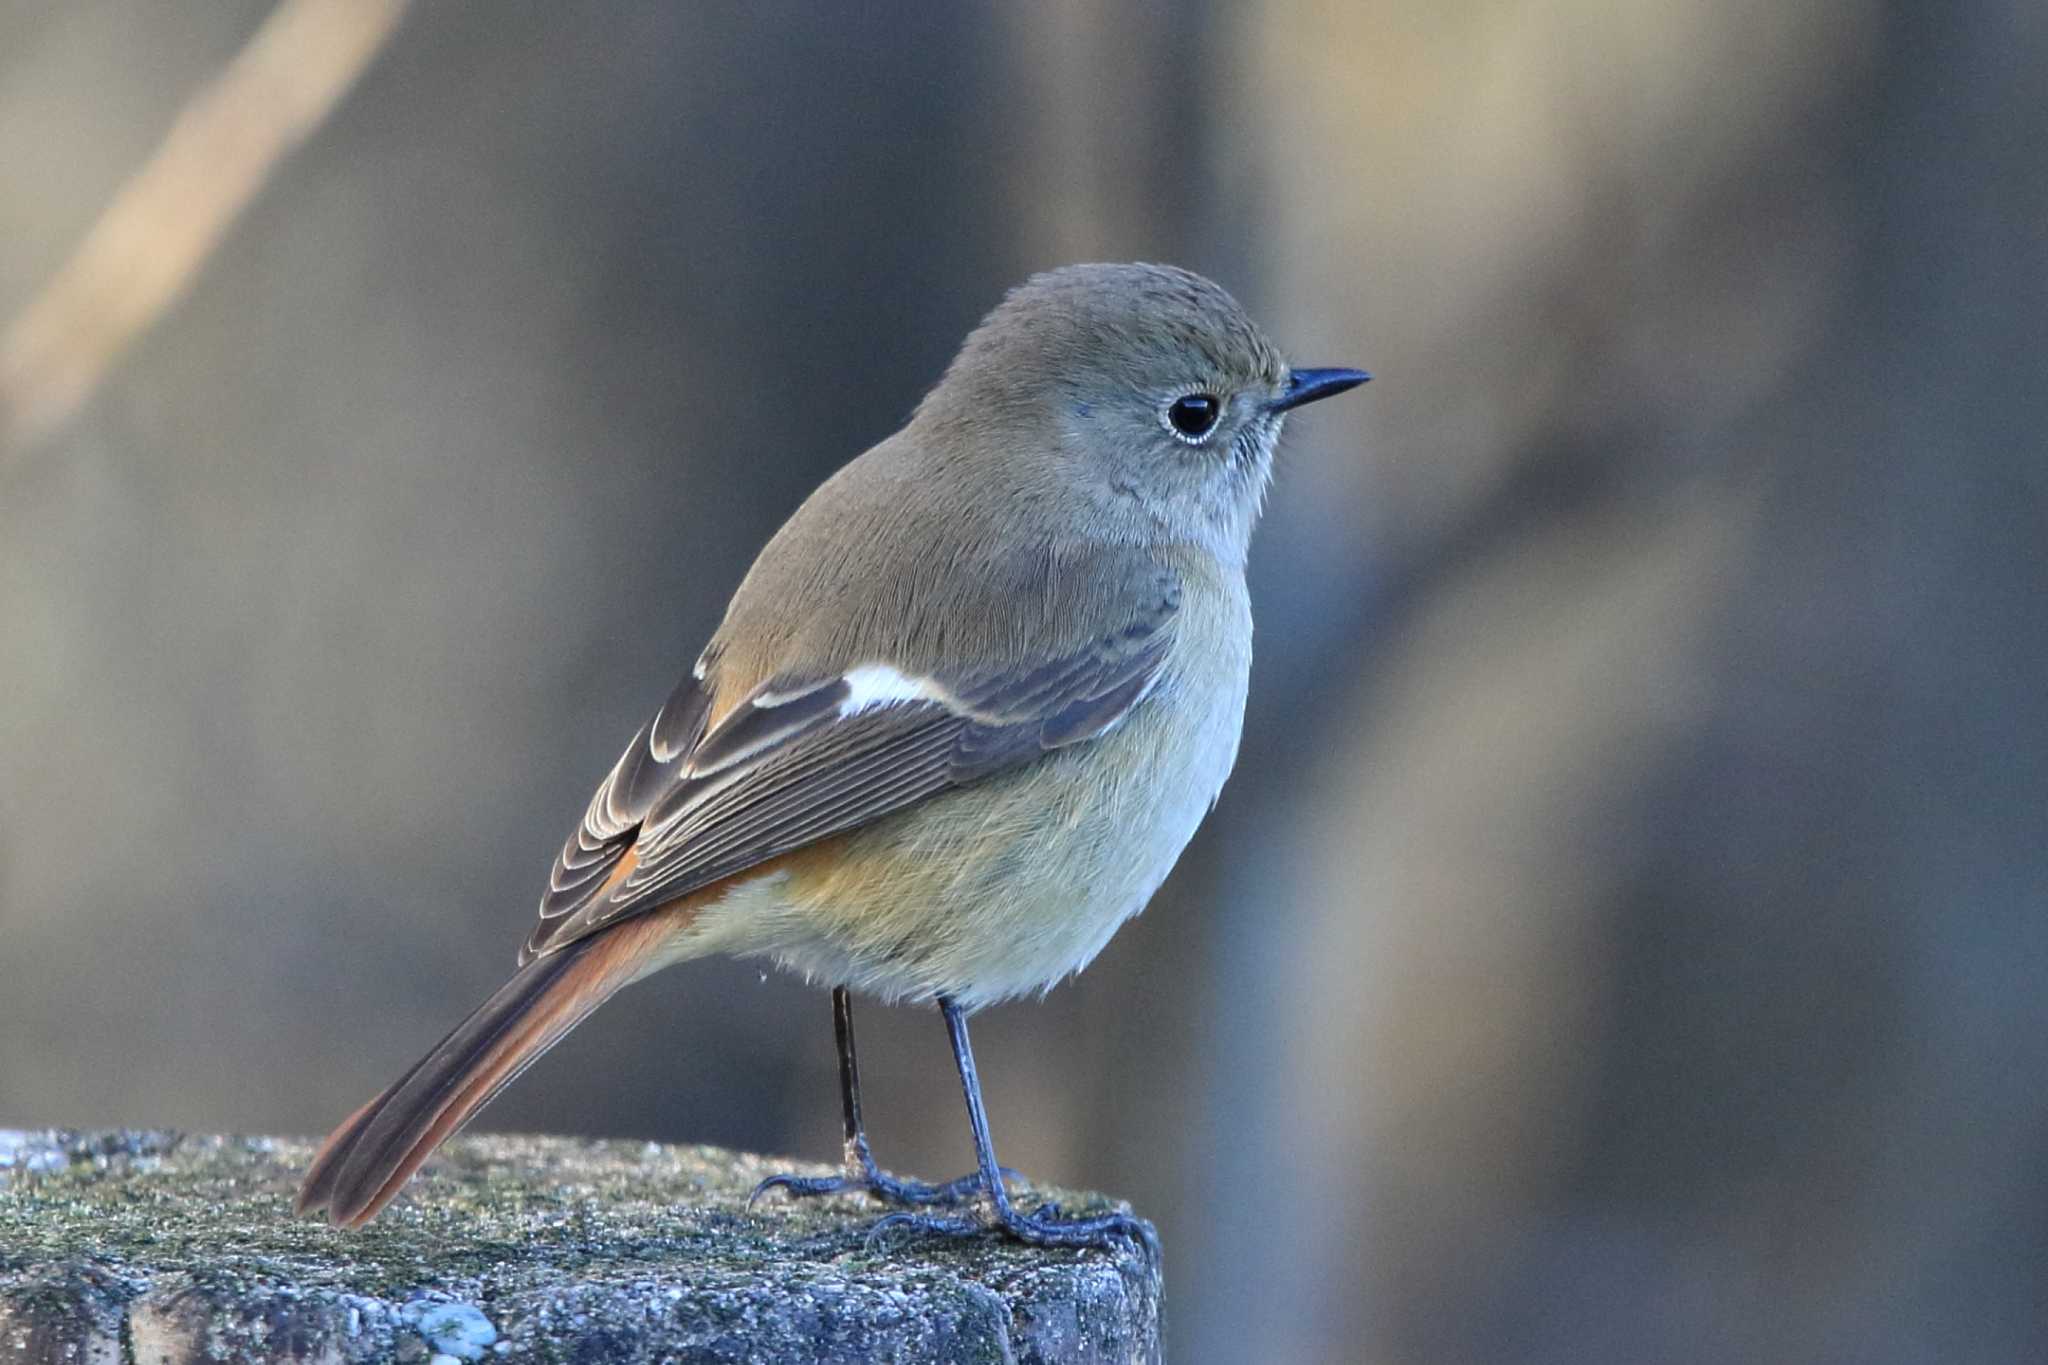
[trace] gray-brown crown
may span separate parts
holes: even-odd
[[[1031,397],[1048,391],[1077,392],[1108,380],[1136,387],[1187,375],[1191,361],[1209,379],[1226,387],[1278,386],[1288,371],[1282,355],[1225,289],[1198,274],[1173,266],[1135,263],[1072,265],[1038,274],[1013,289],[968,338],[934,397],[952,388],[972,387],[987,396]]]

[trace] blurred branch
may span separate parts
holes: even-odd
[[[124,186],[63,268],[0,337],[0,455],[18,456],[59,429],[86,400],[121,354],[177,300],[279,162],[315,129],[386,43],[409,0],[283,0],[221,74],[186,106],[149,162]]]

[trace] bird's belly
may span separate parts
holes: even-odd
[[[961,789],[780,862],[776,876],[723,906],[706,929],[717,933],[725,950],[767,956],[820,982],[849,985],[889,999],[926,999],[945,994],[970,1009],[1046,989],[1091,961],[1121,924],[1144,907],[1172,867],[1212,803],[1234,761],[1245,692],[1226,684],[1172,706],[1140,707],[1116,730],[1023,768]]]

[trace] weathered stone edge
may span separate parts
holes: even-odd
[[[478,1309],[444,1293],[413,1291],[402,1302],[328,1285],[298,1285],[275,1277],[209,1276],[117,1259],[89,1254],[37,1265],[1,1250],[0,1323],[0,1361],[160,1362],[243,1360],[412,1361],[490,1358],[553,1360],[699,1359],[1154,1360],[1160,1357],[1159,1277],[1109,1259],[1032,1268],[990,1284],[955,1274],[922,1274],[907,1291],[902,1282],[847,1280],[785,1284],[767,1278],[733,1287],[663,1284],[660,1264],[651,1264],[646,1281],[493,1292],[486,1301],[504,1329],[501,1337]],[[178,1149],[270,1151],[277,1140],[196,1138],[187,1147],[176,1134],[82,1134],[8,1133],[0,1194],[23,1175],[32,1183],[84,1160],[106,1167],[151,1166]],[[483,1338],[424,1329],[422,1318],[435,1313],[460,1323],[465,1312],[482,1326]],[[722,1163],[755,1160],[736,1154],[712,1153]]]

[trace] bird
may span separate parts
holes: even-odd
[[[1245,564],[1287,414],[1367,381],[1361,369],[1294,367],[1223,287],[1182,267],[1138,263],[1070,265],[1031,276],[990,310],[903,427],[827,478],[766,543],[694,664],[627,745],[555,858],[515,974],[406,1073],[340,1123],[313,1156],[295,1208],[352,1228],[376,1217],[444,1141],[616,991],[667,966],[716,954],[765,959],[831,989],[846,1144],[839,1176],[771,1175],[754,1195],[861,1193],[892,1209],[875,1232],[1006,1236],[1030,1245],[1100,1247],[1153,1235],[1141,1218],[1018,1206],[996,1159],[967,1027],[974,1011],[1048,990],[1088,964],[1159,887],[1216,800],[1236,760],[1250,679],[1252,619]],[[977,1169],[942,1186],[890,1175],[874,1162],[861,1114],[851,995],[937,1006],[947,1030],[967,1107]]]

